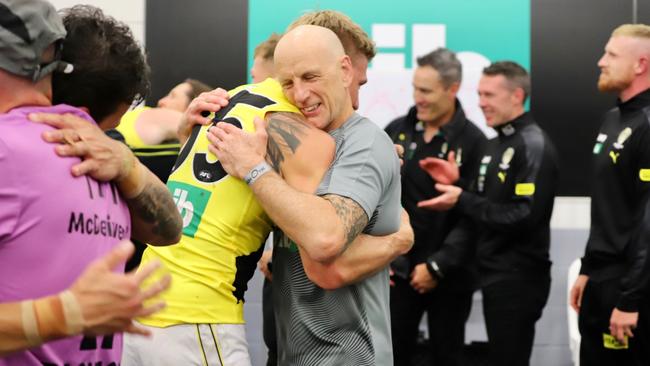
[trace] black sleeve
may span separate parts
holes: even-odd
[[[546,142],[540,134],[529,141],[523,135],[525,143],[522,151],[525,156],[519,158],[516,166],[514,186],[508,200],[504,202],[491,202],[486,198],[470,192],[464,191],[460,196],[456,206],[461,213],[470,217],[475,221],[493,230],[504,232],[521,231],[527,230],[534,226],[548,211],[553,202],[557,180],[557,164],[552,147],[545,148]]]
[[[429,257],[428,262],[435,261],[438,265],[440,270],[444,276],[450,275],[459,269],[464,267],[470,262],[474,255],[475,251],[475,245],[477,237],[477,231],[473,222],[469,218],[463,217],[457,223],[445,239],[440,249],[434,253]]]
[[[639,218],[639,222],[635,227],[626,251],[628,270],[621,280],[621,294],[615,307],[622,311],[633,312],[638,311],[639,302],[647,290],[650,278],[650,184],[648,180],[650,173],[650,129],[646,128],[642,134],[637,135],[636,143],[635,156],[638,160],[633,176],[636,182],[635,196],[638,200],[637,212],[634,217]]]
[[[396,135],[401,127],[401,122],[403,121],[403,117],[402,117],[395,119],[388,124],[385,128],[384,130],[389,136],[394,143],[395,141]]]

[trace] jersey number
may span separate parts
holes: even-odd
[[[242,103],[261,109],[274,104],[274,101],[266,97],[256,94],[251,93],[246,90],[242,90],[231,98],[228,105],[216,113],[212,121],[212,126],[221,121],[229,123],[241,129],[242,127],[241,122],[235,117],[230,116],[230,112],[237,104]],[[193,166],[193,174],[196,179],[205,183],[213,183],[228,175],[223,168],[221,162],[217,161],[211,163],[207,161],[207,153],[196,153],[194,157]],[[179,168],[187,158],[198,136],[201,126],[196,124],[192,130],[191,135],[180,153],[172,172]]]

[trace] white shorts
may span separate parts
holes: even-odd
[[[129,334],[124,334],[124,345],[121,366],[156,366],[171,365],[230,366],[251,366],[246,337],[244,324],[182,324],[164,328],[154,327],[138,324],[152,331],[152,337]]]

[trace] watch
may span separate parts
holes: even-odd
[[[437,263],[434,259],[426,263],[427,268],[432,276],[438,279],[440,279],[444,278],[444,276]]]

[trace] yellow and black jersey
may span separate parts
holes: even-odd
[[[241,180],[227,175],[217,158],[208,151],[207,126],[196,126],[181,152],[167,183],[183,219],[183,233],[181,241],[175,245],[164,247],[147,247],[143,257],[143,264],[156,259],[160,260],[172,275],[172,286],[162,297],[167,306],[164,310],[140,321],[145,324],[160,327],[185,323],[243,323],[243,300],[248,280],[252,277],[266,238],[271,229],[271,221],[264,212],[247,185]],[[230,104],[216,115],[213,120],[231,123],[249,132],[255,131],[253,121],[256,116],[263,117],[270,112],[300,112],[283,97],[281,86],[272,78],[261,83],[242,86],[230,91]]]

